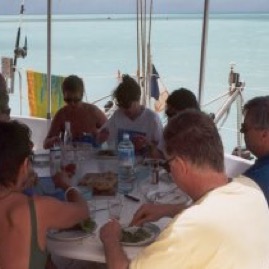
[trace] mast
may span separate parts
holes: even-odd
[[[204,2],[204,6],[203,25],[202,35],[201,46],[201,50],[200,65],[199,84],[199,88],[198,99],[200,106],[202,103],[204,87],[205,66],[206,55],[207,43],[208,31],[208,27],[209,7],[209,0],[205,0]]]
[[[51,15],[52,7],[51,9],[52,0],[47,0],[47,119],[50,120],[51,118]]]

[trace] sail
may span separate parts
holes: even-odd
[[[47,114],[47,74],[36,72],[31,70],[27,70],[28,93],[28,97],[29,105],[30,115],[35,117],[46,118]],[[64,77],[60,76],[52,75],[51,78],[51,113],[53,117],[57,110],[62,107],[64,103],[61,87]]]

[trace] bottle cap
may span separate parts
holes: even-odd
[[[129,134],[127,133],[123,133],[123,139],[129,139]]]
[[[71,122],[67,121],[65,123],[65,129],[70,129],[70,123]]]

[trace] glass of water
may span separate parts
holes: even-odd
[[[118,195],[114,197],[116,198],[110,199],[112,200],[107,200],[109,216],[110,219],[115,219],[120,220],[120,217],[123,206],[123,200],[121,196],[119,195]]]

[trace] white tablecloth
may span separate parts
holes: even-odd
[[[99,238],[99,230],[108,220],[108,210],[104,210],[98,211],[99,208],[107,207],[107,199],[111,199],[111,197],[99,197],[95,198],[96,208],[97,209],[95,219],[98,227],[94,233],[86,238],[69,241],[60,241],[47,237],[47,247],[49,252],[56,255],[73,259],[100,262],[105,262],[104,250],[101,242]],[[80,165],[80,173],[82,175],[88,172],[94,172],[117,171],[117,159],[111,159],[101,160],[96,159],[92,159],[87,161],[83,161]],[[134,213],[142,203],[140,202],[134,202],[124,197],[124,206],[121,215],[120,223],[124,224],[128,224],[132,218]],[[130,259],[134,258],[143,247],[135,247],[127,246],[123,248]],[[39,176],[49,176],[49,167],[44,167],[42,168],[37,168],[36,170]],[[159,226],[161,230],[166,226],[170,219],[164,218],[154,224]],[[133,194],[138,197],[142,198],[135,187]],[[143,173],[139,175],[143,177]]]
[[[72,241],[60,241],[48,238],[47,245],[49,252],[56,255],[64,257],[73,259],[93,261],[100,262],[105,262],[104,250],[101,242],[99,238],[99,229],[107,222],[108,218],[108,210],[96,211],[96,220],[98,227],[94,234],[86,238],[81,239]],[[133,214],[140,205],[140,203],[133,202],[128,200],[124,197],[124,207],[122,211],[120,222],[123,224],[127,224],[132,219]],[[143,247],[133,247],[129,246],[124,248],[125,252],[130,259],[134,258],[137,254]],[[162,229],[169,222],[169,218],[165,218],[155,223]],[[103,208],[106,204],[106,200],[96,200],[96,208]]]

